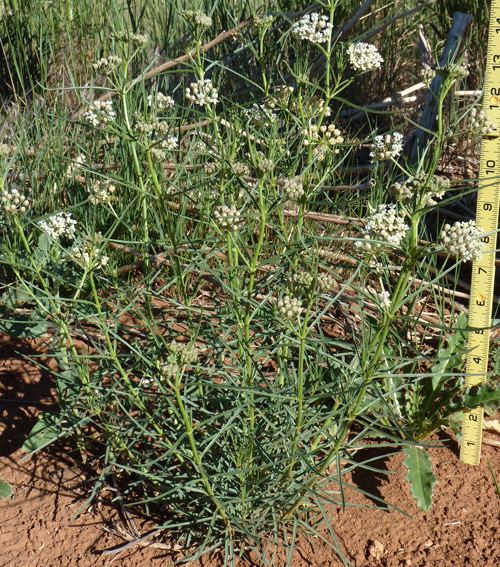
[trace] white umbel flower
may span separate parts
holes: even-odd
[[[109,75],[122,63],[122,59],[118,56],[114,55],[110,55],[110,56],[100,59],[92,65],[95,71],[104,75]]]
[[[317,44],[327,43],[332,33],[332,25],[329,21],[329,18],[316,12],[310,14],[306,14],[291,27],[291,33],[300,39],[308,41]]]
[[[372,158],[372,161],[385,160],[398,157],[403,152],[403,135],[397,131],[392,134],[379,135],[375,137],[374,142],[371,147],[370,157]]]
[[[149,107],[158,111],[163,111],[171,108],[175,105],[174,99],[170,96],[159,92],[155,95],[151,94],[147,96],[148,105]]]
[[[277,310],[282,317],[289,320],[295,320],[301,315],[304,310],[301,301],[297,298],[286,295],[283,297],[278,299],[276,303]]]
[[[111,100],[105,101],[94,101],[92,104],[90,109],[86,111],[83,115],[84,120],[94,127],[97,127],[111,122],[116,119],[116,113],[113,107],[113,104]]]
[[[388,205],[382,203],[368,218],[364,230],[364,240],[356,242],[356,246],[369,252],[377,250],[384,243],[393,246],[399,246],[406,235],[409,228],[406,224],[403,217],[398,211],[396,205],[392,204]],[[380,241],[378,242],[370,242],[372,241]]]
[[[202,106],[206,106],[210,104],[216,104],[218,100],[218,92],[210,79],[204,79],[190,84],[190,85],[186,90],[186,98],[193,103]]]
[[[102,204],[109,204],[114,200],[115,196],[116,187],[108,180],[97,180],[87,188],[89,195],[89,200],[93,205]]]
[[[297,177],[283,179],[278,182],[285,195],[288,200],[294,201],[298,201],[305,193],[303,182],[301,177],[297,176]]]
[[[77,222],[70,213],[60,212],[62,213],[57,213],[39,222],[39,226],[42,231],[55,240],[59,239],[61,237],[65,237],[71,240],[75,238]]]
[[[241,214],[239,210],[234,205],[232,206],[223,205],[223,206],[216,208],[214,212],[214,215],[217,222],[222,229],[227,230],[233,231],[237,230],[241,222]]]
[[[483,244],[481,240],[483,234],[476,224],[473,220],[466,222],[457,222],[453,225],[445,224],[441,232],[440,240],[445,249],[450,255],[455,256],[458,260],[463,261],[479,260],[482,254]]]
[[[382,63],[384,61],[377,48],[373,44],[361,42],[350,44],[347,50],[351,66],[358,71],[368,71],[380,68]]]
[[[14,215],[15,214],[23,214],[27,212],[31,205],[31,200],[22,190],[16,187],[4,188],[0,197],[0,203],[1,207],[6,214]]]

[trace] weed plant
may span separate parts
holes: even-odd
[[[425,216],[462,198],[449,181],[437,175],[441,155],[466,120],[475,140],[491,126],[480,111],[449,117],[445,102],[467,75],[458,54],[433,72],[442,76],[436,130],[414,164],[404,157],[413,122],[403,113],[386,112],[359,123],[348,119],[349,93],[383,75],[385,51],[368,42],[337,34],[353,3],[328,0],[309,10],[287,3],[287,14],[257,15],[235,33],[232,46],[206,52],[204,44],[257,10],[258,4],[216,2],[211,10],[181,10],[171,2],[156,21],[178,26],[177,40],[190,56],[160,75],[146,76],[160,61],[150,61],[151,48],[161,35],[150,16],[153,5],[128,3],[128,13],[117,12],[118,2],[108,4],[116,17],[114,30],[97,29],[103,51],[93,61],[65,67],[63,83],[41,95],[50,73],[45,51],[37,51],[38,65],[16,69],[10,84],[17,116],[1,149],[1,243],[3,331],[23,336],[50,335],[58,369],[55,375],[60,405],[56,414],[43,414],[26,448],[37,451],[64,437],[92,473],[89,503],[112,481],[122,504],[151,516],[186,548],[185,561],[222,548],[228,565],[249,546],[261,553],[263,563],[274,564],[263,539],[290,541],[286,560],[291,564],[296,533],[317,534],[318,518],[327,523],[332,543],[345,563],[324,505],[344,504],[345,475],[356,465],[355,452],[367,445],[408,447],[410,467],[422,441],[462,409],[494,398],[491,388],[470,392],[463,386],[466,318],[454,295],[461,265],[480,255],[484,235],[467,219],[429,232]],[[34,23],[27,8],[12,7],[14,22],[4,53],[13,65]],[[77,113],[68,109],[66,91],[80,102]],[[86,2],[82,13],[71,15],[84,31]],[[49,43],[52,63],[59,57]],[[429,496],[418,503],[428,508]],[[77,83],[88,72],[92,79]]]

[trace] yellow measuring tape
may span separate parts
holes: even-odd
[[[466,362],[466,385],[471,386],[478,385],[485,380],[488,372],[488,362],[495,275],[496,238],[500,205],[500,0],[492,0],[491,6],[487,56],[485,75],[483,109],[498,129],[494,134],[486,136],[482,139],[476,221],[478,226],[485,235],[483,239],[483,252],[479,260],[473,262],[469,310],[469,321],[468,350]],[[480,463],[483,420],[483,408],[464,412],[460,458],[465,464],[476,465]]]

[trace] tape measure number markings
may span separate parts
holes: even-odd
[[[486,69],[485,76],[483,110],[496,126],[499,136],[483,138],[481,149],[480,171],[479,176],[480,180],[477,201],[476,223],[483,233],[483,251],[480,259],[473,262],[469,312],[469,323],[468,350],[466,364],[466,385],[471,386],[478,385],[484,381],[488,372],[489,343],[494,291],[496,247],[500,201],[500,0],[492,0],[491,6]],[[464,411],[460,457],[465,464],[479,465],[481,454],[482,430],[484,413],[482,407],[471,411]]]

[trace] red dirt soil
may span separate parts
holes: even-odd
[[[48,379],[37,367],[12,356],[12,343],[8,346],[0,342],[0,478],[13,485],[13,499],[0,501],[0,567],[95,567],[113,565],[128,567],[166,567],[174,563],[170,551],[136,545],[118,554],[103,555],[102,551],[127,543],[118,533],[122,522],[116,510],[98,503],[74,520],[72,516],[84,502],[85,496],[80,489],[82,474],[69,463],[43,455],[22,463],[23,454],[19,449],[36,420],[40,399],[46,404],[54,403]],[[448,449],[431,449],[437,482],[432,511],[424,514],[416,508],[404,479],[406,471],[400,454],[371,464],[383,471],[394,471],[394,475],[355,473],[349,481],[362,489],[384,499],[406,512],[408,516],[385,509],[348,508],[344,511],[330,506],[330,520],[352,566],[422,567],[439,566],[495,567],[500,564],[500,544],[497,533],[500,497],[496,492],[491,469],[500,480],[499,448],[484,446],[480,468],[464,466],[458,459],[456,443],[448,441]],[[299,539],[292,567],[322,567],[343,565],[330,548],[318,538],[310,541]],[[357,491],[347,495],[347,502],[373,507],[374,503]],[[223,566],[223,560],[213,557],[198,564],[207,567]],[[277,558],[271,565],[279,567],[286,561]],[[137,521],[141,534],[148,529]],[[245,561],[241,566],[260,565]],[[23,406],[8,400],[23,401]]]

